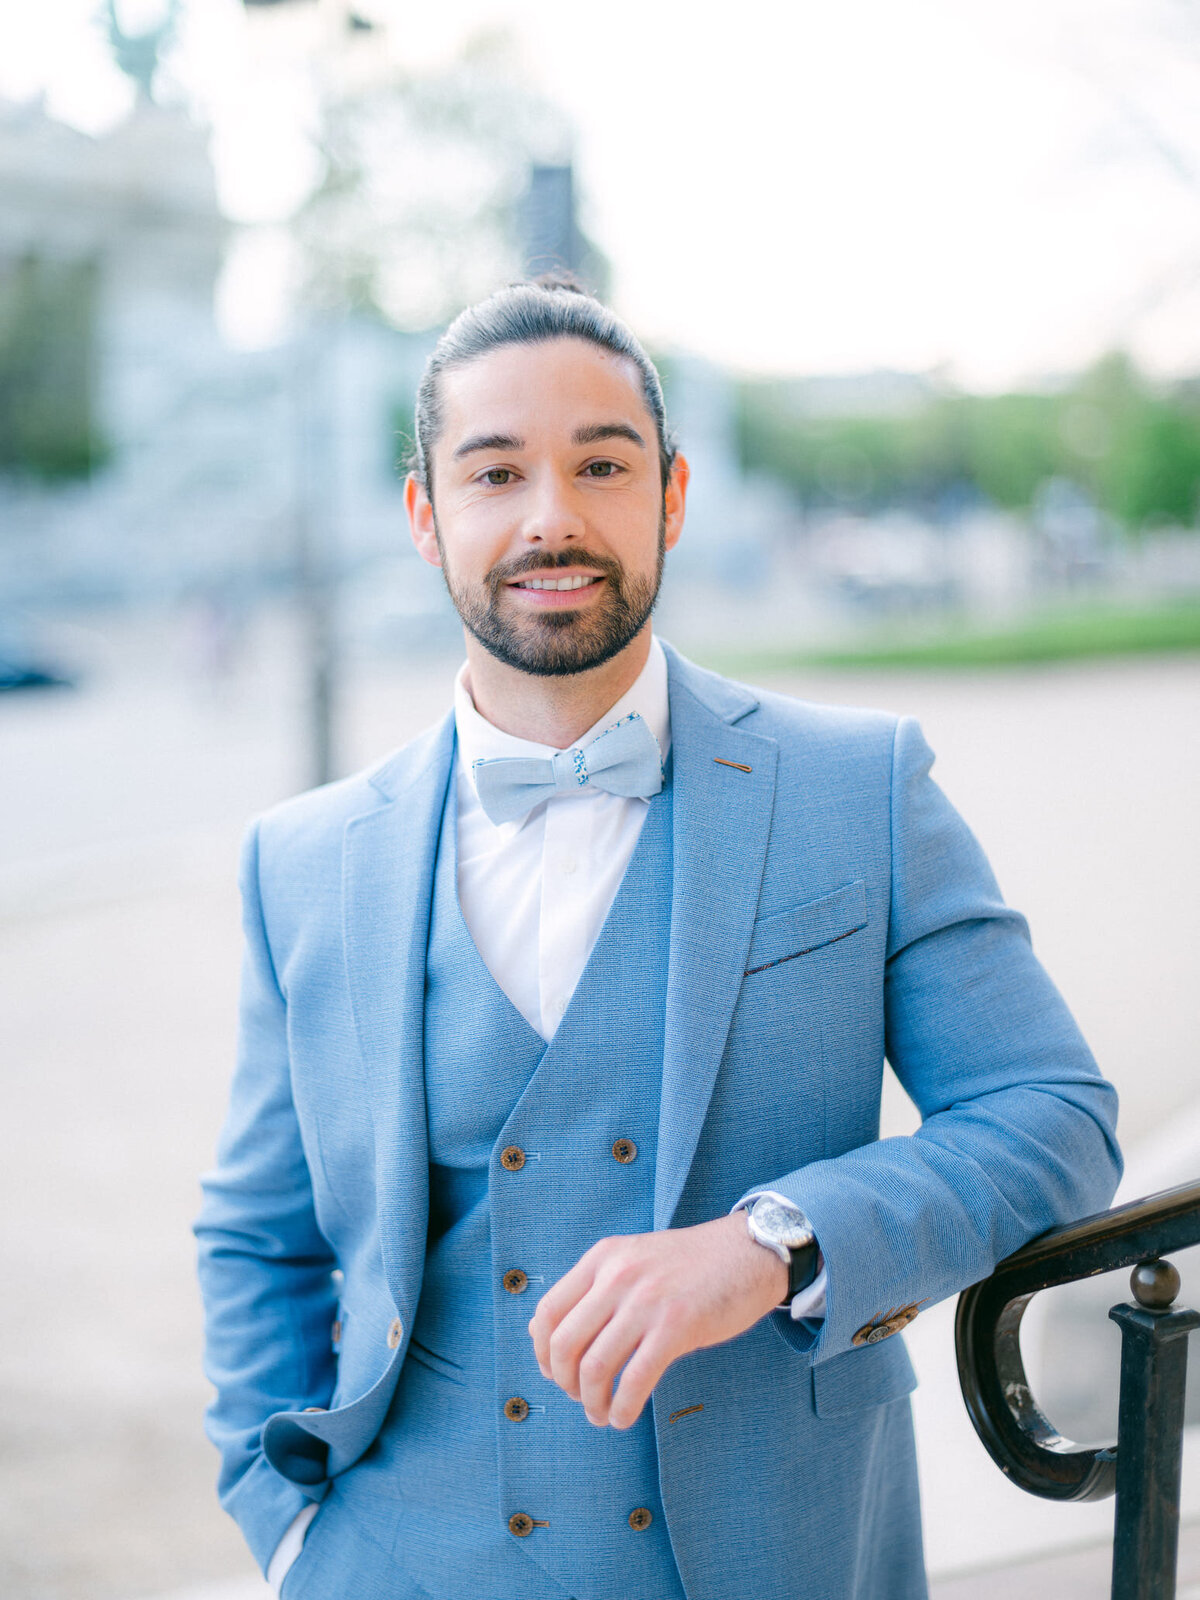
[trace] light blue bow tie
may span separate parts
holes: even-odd
[[[573,747],[549,757],[505,757],[476,760],[471,769],[479,801],[486,815],[495,825],[518,819],[541,802],[559,793],[590,784],[619,796],[648,798],[662,789],[663,773],[661,753],[657,740],[639,713],[634,712],[622,718],[584,747]]]

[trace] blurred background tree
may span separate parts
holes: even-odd
[[[293,221],[293,232],[302,254],[305,297],[313,306],[371,312],[397,328],[413,331],[435,327],[524,268],[521,207],[532,165],[566,159],[570,135],[566,118],[525,83],[509,37],[497,32],[480,33],[441,71],[416,73],[377,53],[355,60],[361,23],[344,43],[342,57],[328,66],[316,139],[324,175]]]
[[[30,252],[0,269],[0,470],[45,480],[86,477],[106,454],[92,409],[96,308],[96,267],[91,260],[60,262]]]
[[[1055,392],[982,395],[946,392],[931,380],[911,395],[904,408],[858,415],[820,414],[802,381],[743,381],[739,391],[738,438],[743,466],[779,478],[805,506],[843,505],[866,511],[898,503],[928,509],[947,496],[973,495],[1009,511],[1030,511],[1043,484],[1058,477],[1073,482],[1124,530],[1131,532],[1157,525],[1195,525],[1200,497],[1200,396],[1194,384],[1154,385],[1142,375],[1126,354],[1112,353]]]

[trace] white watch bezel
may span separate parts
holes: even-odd
[[[792,1259],[791,1252],[813,1242],[815,1235],[808,1218],[800,1208],[767,1195],[761,1195],[747,1209],[747,1226],[751,1237],[759,1244],[773,1251],[790,1270]]]

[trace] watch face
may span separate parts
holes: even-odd
[[[761,1197],[753,1206],[753,1217],[757,1229],[772,1241],[790,1249],[797,1249],[812,1242],[813,1236],[812,1227],[804,1213],[797,1208],[783,1205],[768,1197]]]

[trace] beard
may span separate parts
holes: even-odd
[[[537,676],[568,676],[594,669],[616,656],[636,637],[651,615],[660,588],[665,556],[665,518],[660,520],[655,571],[652,578],[629,575],[617,560],[576,549],[543,554],[536,551],[492,567],[475,590],[459,585],[450,568],[434,518],[446,589],[465,627],[491,655],[509,667]],[[527,574],[575,566],[591,569],[602,575],[606,583],[599,599],[585,610],[564,609],[517,616],[505,608],[509,584]]]

